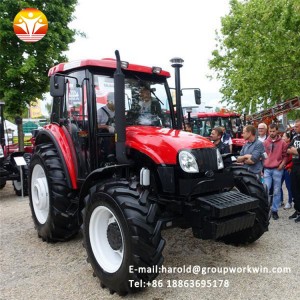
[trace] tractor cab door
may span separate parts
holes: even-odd
[[[94,74],[93,79],[93,84],[96,107],[96,120],[97,132],[96,136],[97,140],[97,156],[97,168],[108,166],[116,162],[115,153],[115,110],[114,87],[114,80],[112,75]]]
[[[77,175],[79,179],[84,179],[91,172],[90,156],[89,125],[88,127],[89,115],[87,104],[87,82],[85,79],[85,71],[72,72],[66,79],[66,95],[63,108],[64,124],[69,133],[73,143],[77,161]]]

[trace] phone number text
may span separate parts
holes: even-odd
[[[231,285],[230,284],[229,280],[214,280],[206,279],[196,280],[192,279],[188,280],[183,280],[174,279],[170,280],[154,280],[151,282],[145,282],[141,280],[140,281],[130,280],[129,281],[129,285],[130,287],[141,288],[149,287],[156,288],[164,288],[162,287],[169,288],[218,288],[222,287],[227,288]]]

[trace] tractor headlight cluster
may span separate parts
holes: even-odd
[[[220,153],[219,149],[216,149],[217,155],[217,163],[218,169],[223,169],[224,167],[223,159]]]
[[[185,151],[181,151],[179,154],[179,163],[183,171],[190,173],[198,173],[199,171],[197,163],[195,158],[194,155],[189,152]]]

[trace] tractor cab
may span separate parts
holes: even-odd
[[[132,132],[138,128],[146,128],[150,134],[151,130],[173,129],[183,127],[178,122],[174,109],[173,101],[167,81],[171,74],[156,67],[149,68],[121,62],[121,66],[124,77],[124,90],[118,93],[114,77],[116,65],[116,59],[104,59],[102,60],[83,60],[75,63],[64,63],[50,69],[49,73],[51,77],[50,84],[50,90],[53,100],[51,119],[51,124],[44,128],[53,128],[54,124],[58,124],[60,129],[68,132],[74,146],[74,151],[70,151],[70,155],[75,155],[75,176],[80,180],[84,180],[91,171],[118,163],[116,148],[117,137],[122,135],[124,131]],[[195,102],[199,95],[195,92]],[[119,133],[116,127],[119,123]]]

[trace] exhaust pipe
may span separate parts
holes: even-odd
[[[118,50],[115,51],[116,59],[116,70],[114,74],[114,82],[115,104],[115,124],[116,130],[115,134],[116,148],[116,157],[117,161],[121,164],[130,164],[130,159],[129,161],[126,155],[126,145],[125,147],[126,139],[126,132],[125,109],[125,77],[123,73],[121,68],[121,64],[120,55]]]
[[[183,65],[184,60],[178,57],[177,57],[170,59],[171,65],[171,66],[175,68],[175,79],[176,99],[176,109],[177,125],[177,129],[181,130],[182,129],[183,121],[183,116],[181,100],[181,95],[180,76],[180,69]]]

